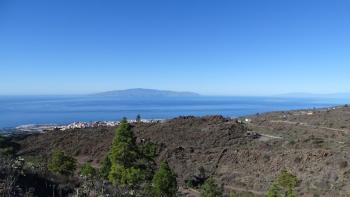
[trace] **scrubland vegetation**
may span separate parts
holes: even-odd
[[[149,142],[136,143],[136,139],[126,119],[123,119],[115,132],[115,135],[109,151],[99,168],[95,168],[89,163],[81,164],[79,171],[77,160],[73,157],[64,153],[64,151],[57,149],[52,152],[45,166],[40,165],[45,161],[36,162],[26,161],[14,155],[13,148],[10,146],[5,137],[0,136],[1,158],[1,183],[0,191],[2,196],[22,196],[26,195],[39,196],[53,195],[64,196],[106,196],[110,195],[115,196],[148,196],[171,197],[177,196],[177,192],[178,188],[176,179],[176,175],[169,166],[166,161],[160,163],[159,170],[154,160],[157,154],[157,145],[153,143]],[[43,181],[47,189],[36,188],[44,185],[21,185],[23,181],[23,177],[28,175],[35,176]]]
[[[163,122],[146,123],[138,122],[128,124],[124,119],[118,128],[100,128],[76,129],[19,136],[0,137],[0,190],[2,196],[151,196],[197,196],[260,197],[265,196],[272,197],[313,195],[326,196],[347,196],[350,175],[349,155],[350,111],[349,107],[342,108],[268,113],[237,119],[229,119],[218,116],[204,117],[180,117]]]
[[[116,130],[110,147],[99,167],[94,167],[88,162],[79,164],[75,158],[59,149],[54,149],[51,153],[49,158],[40,160],[30,159],[25,160],[20,157],[16,157],[15,151],[17,144],[10,142],[8,138],[0,136],[1,168],[1,196],[8,196],[106,196],[110,195],[115,196],[141,196],[172,197],[179,196],[177,176],[166,161],[161,161],[158,167],[155,160],[158,155],[159,149],[159,145],[148,141],[136,142],[136,138],[126,119],[123,119]],[[218,185],[214,179],[207,175],[204,168],[200,167],[197,175],[186,181],[187,187],[199,191],[199,196],[204,197],[219,197],[224,195],[224,188]],[[283,171],[271,188],[267,196],[292,196],[294,184],[293,176]],[[236,196],[232,192],[230,196]]]

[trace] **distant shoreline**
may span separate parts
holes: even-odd
[[[52,131],[62,131],[72,129],[94,128],[105,127],[115,127],[119,125],[120,121],[79,121],[66,124],[50,124],[52,123],[44,124],[32,124],[20,125],[16,127],[10,128],[0,128],[0,134],[6,135],[17,134],[27,134],[42,133]],[[263,112],[263,113],[286,112],[305,112],[306,115],[312,114],[312,110],[334,110],[338,108],[346,107],[349,105],[345,104],[345,105],[332,106],[328,107],[304,109],[300,109],[276,111]],[[144,123],[161,122],[165,121],[170,119],[141,119],[140,122]],[[226,117],[232,119],[242,117],[247,117],[255,115],[250,113],[250,115],[240,116],[236,116]],[[135,119],[129,119],[128,122],[131,123],[135,123],[138,121]],[[211,115],[206,115],[209,116]]]
[[[119,125],[120,121],[91,121],[87,122],[83,121],[77,121],[79,122],[74,122],[67,124],[50,124],[52,123],[44,124],[32,124],[20,125],[16,127],[10,128],[4,128],[0,129],[0,134],[5,134],[3,135],[12,134],[24,134],[43,133],[45,132],[57,130],[58,131],[62,131],[70,129],[94,128],[103,127],[114,127]],[[140,122],[147,123],[157,122],[167,120],[165,119],[141,119]],[[128,120],[129,123],[135,123],[138,121],[135,119],[131,120]]]
[[[192,116],[221,115],[225,117],[236,117],[247,116],[258,113],[264,113],[268,112],[330,107],[349,103],[349,100],[321,100],[269,98],[263,98],[221,97],[199,97],[195,99],[186,99],[146,100],[142,99],[136,100],[132,99],[128,100],[116,100],[111,98],[97,97],[82,97],[64,98],[58,97],[26,98],[6,99],[0,102],[0,133],[25,132],[40,132],[57,127],[64,127],[76,121],[85,121],[86,124],[92,124],[89,121],[101,120],[107,124],[108,120],[119,120],[123,117],[134,120],[138,113],[146,120],[156,120],[171,119],[180,116]],[[108,124],[114,124],[110,122]]]

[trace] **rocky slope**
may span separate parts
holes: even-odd
[[[338,107],[340,108],[303,110],[284,112],[274,112],[236,119],[227,119],[220,116],[200,117],[181,117],[163,122],[134,124],[132,128],[139,142],[149,140],[159,144],[161,148],[157,161],[167,160],[178,176],[178,181],[181,186],[185,186],[185,180],[191,179],[197,173],[199,168],[203,167],[207,176],[212,176],[223,185],[227,192],[232,191],[248,191],[255,195],[264,195],[278,173],[285,168],[297,176],[301,182],[297,190],[299,196],[347,196],[350,192],[350,157],[349,153],[350,149],[350,108],[346,107]],[[112,140],[114,128],[98,128],[50,132],[43,134],[31,135],[15,141],[21,145],[19,154],[26,157],[39,155],[45,158],[55,148],[60,148],[77,158],[79,162],[92,161],[96,167],[105,155]],[[196,191],[182,190],[189,195],[196,195]]]

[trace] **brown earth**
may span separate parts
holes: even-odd
[[[278,173],[285,168],[297,176],[301,182],[297,190],[299,196],[347,196],[350,192],[350,137],[350,107],[338,107],[333,109],[323,109],[301,110],[285,112],[274,112],[236,119],[227,119],[220,116],[198,117],[181,117],[163,122],[133,124],[132,128],[138,140],[146,139],[160,144],[162,148],[157,160],[167,160],[178,176],[179,185],[184,187],[184,181],[194,176],[200,167],[204,167],[207,175],[212,176],[228,191],[249,192],[255,195],[264,195]],[[93,129],[81,129],[49,132],[42,134],[35,134],[16,140],[21,146],[19,154],[26,157],[33,156],[47,158],[53,149],[58,148],[75,157],[81,162],[91,161],[96,167],[104,157],[111,143],[114,133],[114,128],[95,128]],[[198,195],[197,191],[182,189],[182,191],[194,196]],[[239,120],[244,121],[242,125]]]

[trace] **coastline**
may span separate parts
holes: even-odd
[[[350,107],[344,105],[322,108],[307,108],[296,110],[276,111],[238,117],[234,119],[221,116],[182,116],[153,124],[134,124],[131,128],[138,143],[142,143],[146,140],[159,145],[159,151],[156,158],[157,162],[166,159],[179,177],[178,181],[179,186],[185,186],[187,178],[193,176],[193,172],[198,170],[198,166],[206,166],[205,170],[210,174],[217,172],[215,176],[230,192],[232,188],[237,188],[243,191],[254,191],[258,193],[265,193],[278,172],[286,167],[302,181],[297,194],[314,193],[320,196],[342,196],[349,193],[349,189],[345,186],[340,187],[336,190],[322,190],[323,187],[330,188],[338,182],[327,175],[331,173],[343,180],[346,185],[350,184],[347,173],[350,168],[347,162],[349,158],[348,153],[350,149]],[[59,149],[77,159],[78,165],[89,163],[96,168],[101,167],[102,162],[109,150],[115,131],[115,127],[97,127],[95,128],[71,129],[63,131],[54,132],[13,134],[7,139],[18,147],[16,154],[30,161],[34,158],[43,162],[52,154],[52,150]],[[310,191],[308,184],[322,182],[322,186],[318,186],[316,191]],[[244,187],[235,181],[247,183]],[[299,164],[309,167],[301,169]],[[259,183],[258,187],[249,183]],[[315,175],[316,170],[320,175]]]
[[[21,134],[27,134],[42,133],[50,131],[63,131],[71,129],[97,128],[102,127],[114,127],[119,125],[120,121],[91,121],[87,122],[83,121],[76,121],[78,122],[74,122],[67,124],[32,124],[20,125],[13,128],[1,128],[0,130],[0,134],[4,135]],[[141,119],[140,122],[145,123],[160,122],[166,120],[164,119]],[[138,121],[135,119],[131,120],[128,120],[129,123],[135,123]]]
[[[118,126],[120,121],[116,120],[99,120],[97,121],[76,121],[66,124],[45,123],[41,124],[29,124],[21,125],[14,127],[0,128],[0,134],[3,135],[24,134],[28,134],[43,133],[51,131],[63,131],[71,129],[97,128],[102,127],[114,127]],[[295,109],[289,110],[282,110],[272,111],[257,113],[255,114],[262,114],[280,112],[299,112],[302,114],[307,114],[312,115],[312,111],[321,111],[334,110],[348,105],[346,104],[342,105],[335,105],[326,107],[312,108]],[[139,121],[145,123],[160,122],[165,121],[174,118],[164,118],[162,119],[142,119]],[[230,119],[248,117],[256,115],[254,114],[246,114],[248,115],[234,116],[226,117]],[[134,123],[138,121],[135,119],[128,119],[128,123]],[[208,114],[207,116],[212,116],[214,115]],[[202,116],[194,116],[197,117],[204,117]],[[181,115],[186,116],[188,115]],[[182,117],[181,116],[176,117]]]
[[[60,97],[39,98],[35,97],[19,97],[19,99],[0,102],[0,130],[3,128],[10,129],[21,125],[34,124],[39,124],[48,125],[53,124],[59,126],[69,124],[75,121],[95,121],[100,120],[104,121],[113,120],[119,120],[124,117],[131,119],[135,119],[138,113],[145,119],[169,119],[184,115],[202,116],[209,115],[222,115],[226,117],[235,117],[251,115],[252,114],[283,110],[293,110],[309,108],[317,108],[341,105],[345,102],[335,100],[313,99],[263,98],[265,97],[201,97],[190,99],[168,99],[146,100],[137,99],[125,100],[120,100],[112,98],[78,97],[68,97],[64,98]]]

